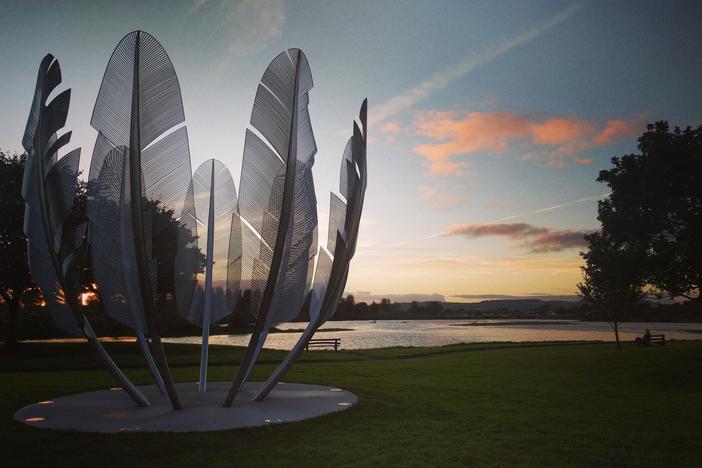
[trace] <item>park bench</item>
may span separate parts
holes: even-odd
[[[649,341],[649,344],[658,344],[662,346],[665,346],[665,335],[663,334],[651,334]]]
[[[321,338],[319,339],[311,339],[306,346],[306,351],[309,351],[310,348],[323,347],[333,347],[335,352],[339,350],[338,349],[341,345],[340,338]]]
[[[651,334],[647,342],[643,337],[637,337],[634,343],[640,346],[649,346],[653,344],[657,344],[665,347],[666,342],[664,334]]]

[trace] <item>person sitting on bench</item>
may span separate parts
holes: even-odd
[[[648,346],[650,345],[651,335],[650,330],[646,328],[644,335],[641,337],[636,337],[635,341],[635,345],[636,344],[640,346]]]

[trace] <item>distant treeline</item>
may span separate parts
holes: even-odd
[[[590,321],[607,321],[600,307],[583,301],[577,302],[532,300],[502,300],[484,301],[477,303],[445,303],[434,301],[427,302],[393,303],[385,298],[378,303],[355,302],[354,297],[350,295],[341,301],[333,320],[363,320],[474,319],[568,319]],[[696,305],[692,303],[661,304],[649,302],[643,302],[626,312],[625,321],[658,322],[698,322],[702,320]]]
[[[403,303],[394,303],[385,298],[378,302],[356,302],[353,295],[349,295],[341,300],[333,320],[424,320],[447,319],[567,319],[589,321],[607,321],[600,308],[583,302],[528,300],[498,300],[475,303],[443,303],[438,301]],[[692,303],[666,304],[643,303],[627,313],[624,319],[629,322],[702,322],[702,317]],[[48,339],[69,337],[53,324],[45,307],[30,305],[24,308],[19,315],[18,328],[19,339]],[[200,335],[199,328],[182,318],[168,302],[164,301],[160,305],[158,313],[162,336],[171,337]],[[133,336],[133,331],[110,318],[102,309],[98,302],[87,306],[91,323],[99,336]],[[242,311],[225,319],[212,327],[211,334],[241,334],[250,333],[255,319]],[[5,313],[0,313],[0,337],[6,332],[7,322]],[[304,310],[296,321],[307,321]],[[0,309],[4,308],[5,304],[0,304]]]

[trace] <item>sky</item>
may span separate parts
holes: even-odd
[[[363,98],[369,100],[368,185],[358,245],[346,290],[360,297],[392,295],[418,299],[434,293],[454,302],[497,296],[573,295],[581,278],[582,234],[597,229],[597,200],[607,195],[607,188],[596,182],[598,171],[608,168],[611,156],[636,152],[636,140],[647,123],[662,119],[681,126],[702,124],[702,59],[698,45],[702,43],[702,3],[691,1],[433,1],[286,1],[282,0],[66,1],[0,1],[0,149],[18,152],[40,60],[49,51],[62,63],[63,87],[73,88],[67,129],[74,133],[67,150],[82,147],[81,169],[87,171],[96,134],[88,122],[109,55],[122,37],[135,29],[147,31],[162,43],[176,68],[183,96],[193,169],[213,156],[226,164],[238,186],[244,137],[258,81],[271,60],[288,47],[302,48],[309,61],[316,86],[310,92],[310,113],[318,149],[314,169],[321,232],[326,232],[330,191],[338,192],[338,173],[342,153]]]

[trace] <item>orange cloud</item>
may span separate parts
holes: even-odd
[[[609,120],[606,124],[605,128],[593,139],[594,143],[598,145],[604,145],[620,139],[629,138],[638,134],[642,126],[640,122],[629,122],[622,120],[616,119],[614,120]]]
[[[589,122],[572,117],[558,117],[548,119],[541,123],[534,123],[531,127],[532,139],[535,144],[544,145],[564,144],[582,139],[595,132],[594,126]]]
[[[415,150],[420,154],[424,154],[425,164],[428,168],[430,173],[444,176],[453,175],[459,176],[463,174],[462,168],[463,168],[465,164],[459,162],[451,161],[449,156],[448,156],[439,149],[432,148],[431,145],[424,145],[416,148]]]
[[[592,164],[592,159],[581,155],[585,151],[635,134],[638,127],[636,123],[622,120],[610,120],[599,130],[596,124],[574,116],[556,117],[541,119],[512,112],[497,112],[489,113],[473,112],[465,114],[432,111],[418,114],[415,120],[415,133],[437,142],[415,145],[414,151],[423,157],[430,173],[440,175],[461,175],[462,163],[454,160],[457,156],[479,152],[498,154],[506,152],[515,143],[519,144],[521,150],[527,150],[521,158],[540,160],[552,167],[563,168],[570,162],[582,165]]]
[[[444,143],[419,145],[414,148],[415,152],[423,156],[430,173],[441,175],[461,175],[463,164],[451,160],[453,156],[481,151],[486,151],[494,153],[501,153],[508,149],[510,139],[520,138],[528,134],[529,123],[527,119],[512,113],[469,113],[466,118],[462,120],[455,112],[432,112],[419,115],[416,122],[416,130],[418,134],[436,140],[450,140]]]
[[[393,134],[398,133],[401,129],[401,127],[396,122],[390,121],[385,124],[381,129],[381,133],[388,134]]]
[[[426,145],[424,146],[438,148],[434,154],[439,153],[449,156],[480,151],[486,151],[497,153],[505,151],[508,147],[509,140],[523,137],[529,134],[529,122],[527,118],[510,112],[496,113],[469,113],[463,120],[455,112],[429,112],[431,113],[420,114],[415,122],[418,134],[429,138],[441,140],[451,139],[451,143],[440,145]],[[429,149],[425,147],[424,151],[431,154]]]

